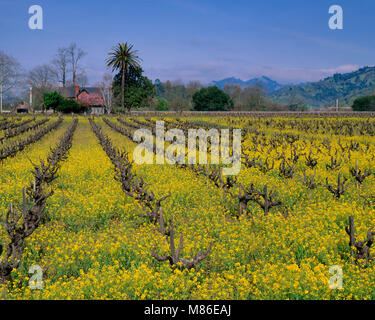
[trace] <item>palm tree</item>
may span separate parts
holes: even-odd
[[[121,70],[122,74],[122,87],[121,92],[122,104],[122,108],[125,109],[125,81],[126,73],[130,65],[135,68],[140,66],[140,62],[141,60],[138,56],[138,50],[133,50],[133,46],[127,43],[120,43],[112,49],[113,51],[109,53],[109,57],[106,61],[108,67],[112,67],[112,71]]]

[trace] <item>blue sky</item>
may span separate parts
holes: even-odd
[[[258,76],[264,75],[283,83],[319,80],[336,72],[348,72],[363,66],[375,66],[375,41],[372,33],[375,28],[375,0],[354,1],[350,0],[264,0],[260,1],[246,0],[139,0],[135,1],[115,0],[0,0],[0,49],[13,56],[27,69],[50,62],[58,48],[75,42],[88,53],[82,62],[91,84],[98,82],[107,70],[104,61],[111,48],[118,42],[130,42],[139,50],[145,72],[151,79],[171,80],[180,79],[184,81],[199,80],[204,83],[232,76],[245,80]],[[28,26],[28,8],[36,3],[44,9],[44,30],[30,30]],[[344,30],[330,30],[328,26],[329,15],[328,10],[332,4],[341,5],[344,11]]]

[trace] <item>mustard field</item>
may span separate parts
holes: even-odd
[[[0,117],[0,174],[0,215],[3,221],[0,231],[0,299],[272,299],[375,299],[375,263],[372,258],[375,217],[375,119],[357,116],[265,115],[246,116],[234,114],[230,116],[196,116],[168,115],[163,118],[148,116],[119,116],[89,117],[79,116],[47,117],[48,121],[38,123],[44,116]],[[132,164],[133,150],[139,144],[130,139],[136,128],[154,128],[156,121],[165,121],[166,128],[241,129],[241,171],[234,178],[217,175],[217,165],[195,166],[167,164]],[[336,274],[329,271],[332,266],[342,270],[342,286],[332,288],[330,280]],[[38,279],[29,269],[38,265]],[[43,286],[38,288],[31,286],[37,282]]]

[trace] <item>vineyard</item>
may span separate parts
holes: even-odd
[[[138,114],[96,117],[72,116],[0,116],[0,299],[374,299],[375,268],[373,243],[375,234],[375,119],[369,115],[345,114],[341,116],[302,114],[234,114],[228,115]],[[187,135],[188,129],[241,129],[241,172],[235,176],[222,176],[222,165],[156,164],[138,164],[133,161],[133,150],[139,144],[133,141],[134,131],[142,128],[150,130],[155,137],[155,121],[164,121],[165,130],[177,128]],[[341,289],[332,289],[329,284],[333,274],[329,269],[333,266],[340,266],[343,277]],[[43,288],[31,288],[32,266],[40,268]],[[157,153],[154,147],[148,152]]]

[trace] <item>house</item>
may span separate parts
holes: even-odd
[[[32,107],[27,104],[22,104],[20,105],[19,105],[14,108],[14,112],[17,113],[32,113],[33,111]]]
[[[82,107],[84,112],[91,114],[95,114],[100,115],[106,113],[106,109],[100,88],[94,87],[84,87],[80,88],[77,84],[73,87],[60,88],[59,91],[62,96],[67,99],[75,99]]]
[[[75,87],[61,87],[63,88],[58,88],[57,92],[58,91],[65,99],[76,99]]]

